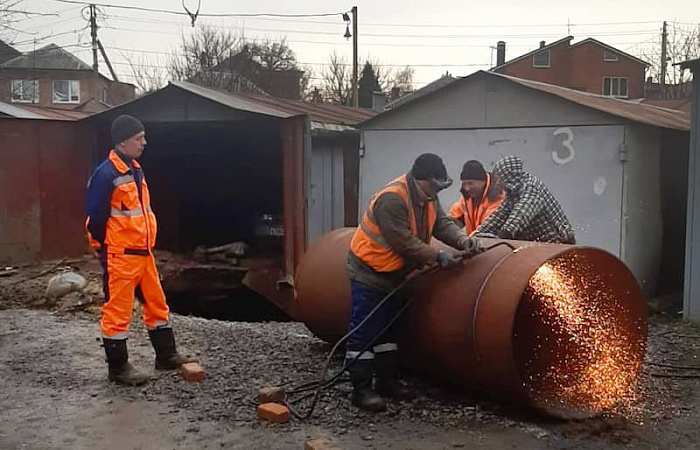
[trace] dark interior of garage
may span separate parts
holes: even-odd
[[[281,226],[282,200],[282,166],[279,126],[274,120],[236,123],[201,123],[191,122],[160,124],[148,124],[147,147],[142,159],[159,224],[158,248],[179,252],[189,252],[199,245],[209,247],[240,241],[245,242],[258,251],[281,251],[268,236],[276,230],[270,231],[269,226]]]

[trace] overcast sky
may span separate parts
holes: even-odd
[[[507,60],[535,48],[541,39],[550,42],[570,34],[577,40],[593,37],[639,57],[642,50],[659,43],[662,20],[670,21],[669,28],[698,29],[700,21],[700,0],[668,0],[663,2],[643,0],[592,0],[576,2],[537,0],[472,2],[461,0],[382,0],[364,1],[306,0],[294,3],[268,0],[240,0],[235,2],[220,0],[201,0],[201,13],[246,13],[313,14],[341,13],[356,5],[359,11],[359,53],[361,61],[368,57],[393,69],[407,65],[415,67],[415,87],[420,87],[448,71],[454,75],[466,75],[476,70],[489,68],[495,60],[494,46],[499,39],[507,42]],[[165,66],[168,52],[175,50],[182,34],[193,32],[188,18],[183,16],[109,8],[101,9],[107,15],[99,20],[99,36],[123,81],[131,81],[126,55],[143,64]],[[300,63],[312,67],[316,78],[320,76],[331,52],[337,52],[351,62],[353,41],[344,39],[345,26],[339,14],[334,16],[306,18],[221,18],[199,17],[197,25],[207,24],[237,30],[254,39],[286,37]],[[60,14],[59,16],[33,17],[14,25],[24,32],[10,35],[21,51],[29,51],[35,46],[31,39],[38,38],[37,48],[52,42],[64,47],[91,64],[90,36],[89,29],[72,33],[87,26],[87,22],[81,15],[81,6],[49,0],[25,0],[21,6],[24,10]],[[181,0],[103,0],[105,4],[133,6],[183,11]],[[190,10],[196,10],[198,0],[185,0]]]

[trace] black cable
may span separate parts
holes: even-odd
[[[337,383],[339,378],[345,371],[353,366],[356,362],[369,348],[373,346],[376,340],[386,333],[401,316],[406,309],[412,304],[414,297],[407,299],[399,310],[392,318],[350,362],[346,360],[343,366],[334,376],[327,380],[325,378],[331,360],[340,345],[356,332],[390,299],[414,280],[424,275],[440,269],[440,265],[432,265],[415,272],[403,281],[386,295],[367,315],[361,322],[342,337],[333,347],[329,353],[323,368],[320,379],[302,384],[286,393],[284,403],[292,414],[300,420],[306,420],[312,415],[323,391]],[[301,415],[292,405],[313,396],[313,400],[307,412]],[[501,241],[482,249],[482,253],[504,245],[513,251],[518,250],[512,243]],[[287,396],[302,393],[307,392],[303,397],[292,400]],[[468,257],[464,253],[463,258]],[[313,393],[307,391],[315,390]]]
[[[335,13],[301,14],[260,13],[199,13],[198,16],[205,17],[287,17],[291,18],[314,17],[342,16],[343,12],[337,12]],[[187,16],[191,18],[190,12],[178,11],[162,9],[139,7],[101,3],[88,2],[72,0],[53,0],[62,3],[84,5],[88,5],[92,4],[103,7],[148,12],[154,12],[168,14]]]
[[[321,373],[321,377],[317,382],[317,388],[313,394],[314,399],[306,414],[301,414],[294,409],[292,404],[311,396],[311,393],[293,401],[285,400],[285,404],[293,415],[301,420],[306,420],[311,416],[320,398],[321,392],[333,385],[338,378],[348,369],[353,366],[356,362],[400,317],[412,302],[414,298],[409,298],[384,328],[378,332],[350,362],[346,361],[342,368],[329,380],[325,380],[326,374],[332,358],[340,345],[356,332],[388,301],[408,284],[417,278],[423,275],[439,269],[439,265],[433,265],[415,272],[387,294],[367,315],[362,321],[342,337],[334,346],[329,353]],[[302,392],[307,389],[301,391],[295,390],[290,391],[290,394]],[[305,384],[311,385],[314,382]]]

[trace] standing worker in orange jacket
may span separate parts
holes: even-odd
[[[437,193],[450,186],[452,182],[440,157],[427,152],[416,159],[410,172],[389,183],[372,197],[363,218],[352,239],[348,257],[347,268],[351,282],[352,309],[349,329],[354,329],[387,294],[404,280],[408,274],[418,267],[433,263],[448,267],[459,264],[463,259],[431,246],[429,241],[434,237],[470,256],[481,251],[478,241],[467,236],[444,212],[438,201]],[[382,397],[405,398],[411,395],[398,381],[398,348],[395,330],[390,329],[376,340],[371,348],[366,348],[397,313],[401,306],[400,300],[395,297],[390,299],[354,333],[349,337],[346,348],[346,357],[353,386],[352,403],[367,411],[383,411],[387,404]],[[375,371],[377,377],[374,389],[372,383]]]
[[[111,132],[114,149],[109,152],[109,157],[97,167],[88,183],[86,227],[91,245],[98,253],[103,270],[103,282],[105,301],[100,322],[107,362],[109,380],[122,384],[139,385],[148,381],[148,376],[134,368],[128,361],[127,336],[132,314],[134,296],[138,295],[143,302],[143,318],[156,354],[156,370],[172,370],[191,360],[177,353],[173,333],[169,319],[169,309],[161,286],[153,252],[157,231],[156,218],[150,206],[150,197],[143,171],[137,160],[142,154],[146,143],[144,125],[137,119],[126,114],[116,118],[112,124]]]
[[[505,198],[505,192],[503,188],[493,175],[487,172],[479,161],[471,160],[464,164],[460,177],[462,183],[460,199],[453,204],[450,210],[450,217],[460,226],[464,227],[467,233],[471,236],[480,225],[494,212],[500,207]]]

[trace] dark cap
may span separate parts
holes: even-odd
[[[134,117],[129,115],[121,115],[112,122],[111,130],[112,142],[115,146],[121,143],[139,133],[144,131],[144,127],[141,121]]]
[[[426,153],[420,155],[415,161],[411,170],[411,174],[418,180],[428,180],[432,179],[441,180],[447,179],[447,173],[445,165],[440,157],[431,153]]]
[[[470,160],[465,163],[459,178],[463,181],[468,180],[487,181],[486,172],[482,164],[478,161],[474,160]]]

